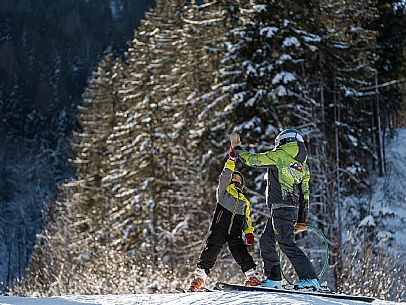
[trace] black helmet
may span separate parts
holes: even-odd
[[[294,129],[285,129],[285,130],[278,134],[278,135],[275,140],[275,146],[277,146],[282,145],[287,143],[296,141],[299,142],[304,142],[303,136],[302,135],[298,130]]]

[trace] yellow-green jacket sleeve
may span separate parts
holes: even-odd
[[[278,158],[278,156],[280,153],[279,149],[274,149],[274,150],[262,153],[253,153],[249,152],[243,148],[241,147],[236,147],[234,149],[240,159],[246,164],[250,166],[265,166],[276,165]]]
[[[244,234],[253,233],[254,231],[253,225],[252,224],[252,220],[250,214],[250,203],[247,198],[246,203],[246,209],[245,214],[246,218],[246,222],[243,229]]]

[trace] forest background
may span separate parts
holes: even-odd
[[[2,142],[16,147],[12,154],[3,153],[0,192],[4,206],[2,236],[3,269],[9,271],[3,288],[22,294],[108,293],[169,291],[188,283],[204,241],[214,208],[217,179],[227,156],[229,133],[239,132],[248,149],[263,151],[272,149],[275,136],[287,126],[303,131],[310,156],[311,180],[311,223],[322,230],[328,239],[330,248],[329,268],[324,277],[333,288],[346,293],[361,293],[388,299],[405,299],[405,236],[387,226],[387,222],[401,223],[405,216],[395,211],[404,208],[405,200],[399,194],[400,188],[386,182],[380,206],[373,200],[376,182],[393,176],[393,165],[386,161],[386,146],[401,127],[405,127],[405,50],[406,8],[404,2],[392,1],[225,1],[168,1],[156,1],[154,8],[148,11],[124,52],[105,52],[80,99],[80,83],[68,73],[79,73],[84,58],[96,63],[98,55],[79,45],[84,57],[75,57],[64,71],[61,58],[70,58],[49,47],[39,53],[54,52],[46,73],[22,69],[17,76],[9,71],[15,67],[11,60],[2,60],[2,70],[15,77],[1,83]],[[246,192],[252,203],[257,238],[270,214],[265,204],[263,170],[239,166],[247,178]],[[241,276],[228,251],[224,250],[209,280],[239,281]],[[323,261],[322,245],[309,232],[298,237],[320,271]],[[31,41],[23,30],[18,36],[10,22],[1,26],[2,45],[0,54],[8,54],[7,49],[14,40],[23,44]],[[34,95],[16,81],[30,72],[39,83],[26,82],[36,90]],[[24,59],[31,63],[35,48],[27,46]],[[16,215],[20,215],[21,231],[13,230]],[[257,242],[252,250],[259,260]],[[396,182],[403,183],[401,171]],[[53,179],[48,179],[50,164]],[[285,271],[290,266],[284,258]],[[65,163],[70,157],[72,168]]]

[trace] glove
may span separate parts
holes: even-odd
[[[246,234],[245,235],[246,245],[250,246],[254,244],[254,234],[252,233],[248,233]]]
[[[229,151],[228,155],[229,153],[229,158],[233,160],[235,160],[236,156],[237,156],[235,152],[231,146]]]
[[[305,223],[296,223],[294,227],[294,233],[302,232],[303,231],[307,230],[307,224]]]
[[[241,145],[241,140],[239,134],[235,133],[233,133],[230,135],[230,139],[231,147],[233,148],[237,146],[241,146],[242,144]]]

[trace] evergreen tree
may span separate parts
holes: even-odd
[[[405,62],[405,49],[406,43],[405,39],[406,11],[405,4],[402,4],[397,1],[389,1],[381,0],[377,2],[378,17],[375,22],[374,27],[378,34],[377,39],[376,51],[380,58],[376,63],[377,77],[378,87],[368,89],[372,91],[374,90],[379,92],[379,109],[375,109],[380,111],[383,137],[385,138],[387,127],[392,131],[396,123],[402,104],[402,98],[404,101],[404,80],[406,75]]]
[[[315,102],[310,96],[306,82],[306,67],[303,61],[306,56],[310,58],[320,38],[304,30],[308,12],[311,8],[288,3],[275,1],[271,3],[257,1],[250,7],[241,9],[239,23],[229,32],[228,50],[223,61],[224,67],[221,72],[223,99],[212,121],[213,125],[219,127],[214,129],[213,139],[222,137],[224,146],[228,140],[225,136],[233,131],[239,132],[242,136],[244,143],[256,143],[255,151],[265,151],[271,149],[273,140],[279,130],[289,126],[300,128],[305,134],[315,129],[312,119],[312,106]],[[255,190],[263,193],[265,186],[263,179],[263,172],[250,170],[254,175],[250,174],[247,181],[255,181]],[[254,202],[264,202],[263,198],[255,196]]]
[[[327,142],[326,150],[327,174],[328,174],[326,199],[327,207],[326,211],[328,216],[325,222],[332,224],[327,230],[329,237],[336,242],[336,246],[333,250],[333,260],[335,264],[335,279],[338,289],[342,287],[343,259],[342,255],[343,209],[343,194],[351,194],[355,185],[358,190],[367,189],[367,183],[358,183],[366,180],[371,162],[371,143],[368,137],[370,128],[371,113],[371,102],[368,95],[361,91],[363,86],[374,83],[374,63],[376,59],[374,51],[375,37],[375,32],[368,28],[374,19],[376,11],[372,2],[368,1],[359,1],[355,3],[349,3],[344,6],[340,3],[329,1],[320,1],[318,20],[322,26],[319,28],[321,40],[320,51],[320,89],[323,93],[322,118],[322,126]],[[323,122],[335,122],[327,125]]]
[[[101,61],[97,70],[85,93],[83,103],[79,108],[79,120],[82,130],[75,134],[75,138],[73,146],[76,151],[76,158],[74,162],[76,169],[76,174],[78,179],[76,183],[77,191],[75,195],[78,211],[78,217],[83,221],[80,221],[78,230],[83,233],[84,240],[91,239],[101,242],[105,242],[109,240],[108,232],[110,228],[105,226],[105,220],[107,213],[110,209],[110,205],[107,199],[103,184],[103,179],[106,175],[106,169],[107,159],[109,151],[106,142],[114,127],[115,111],[117,101],[114,95],[113,82],[111,73],[114,62],[112,55],[107,55],[105,59]]]

